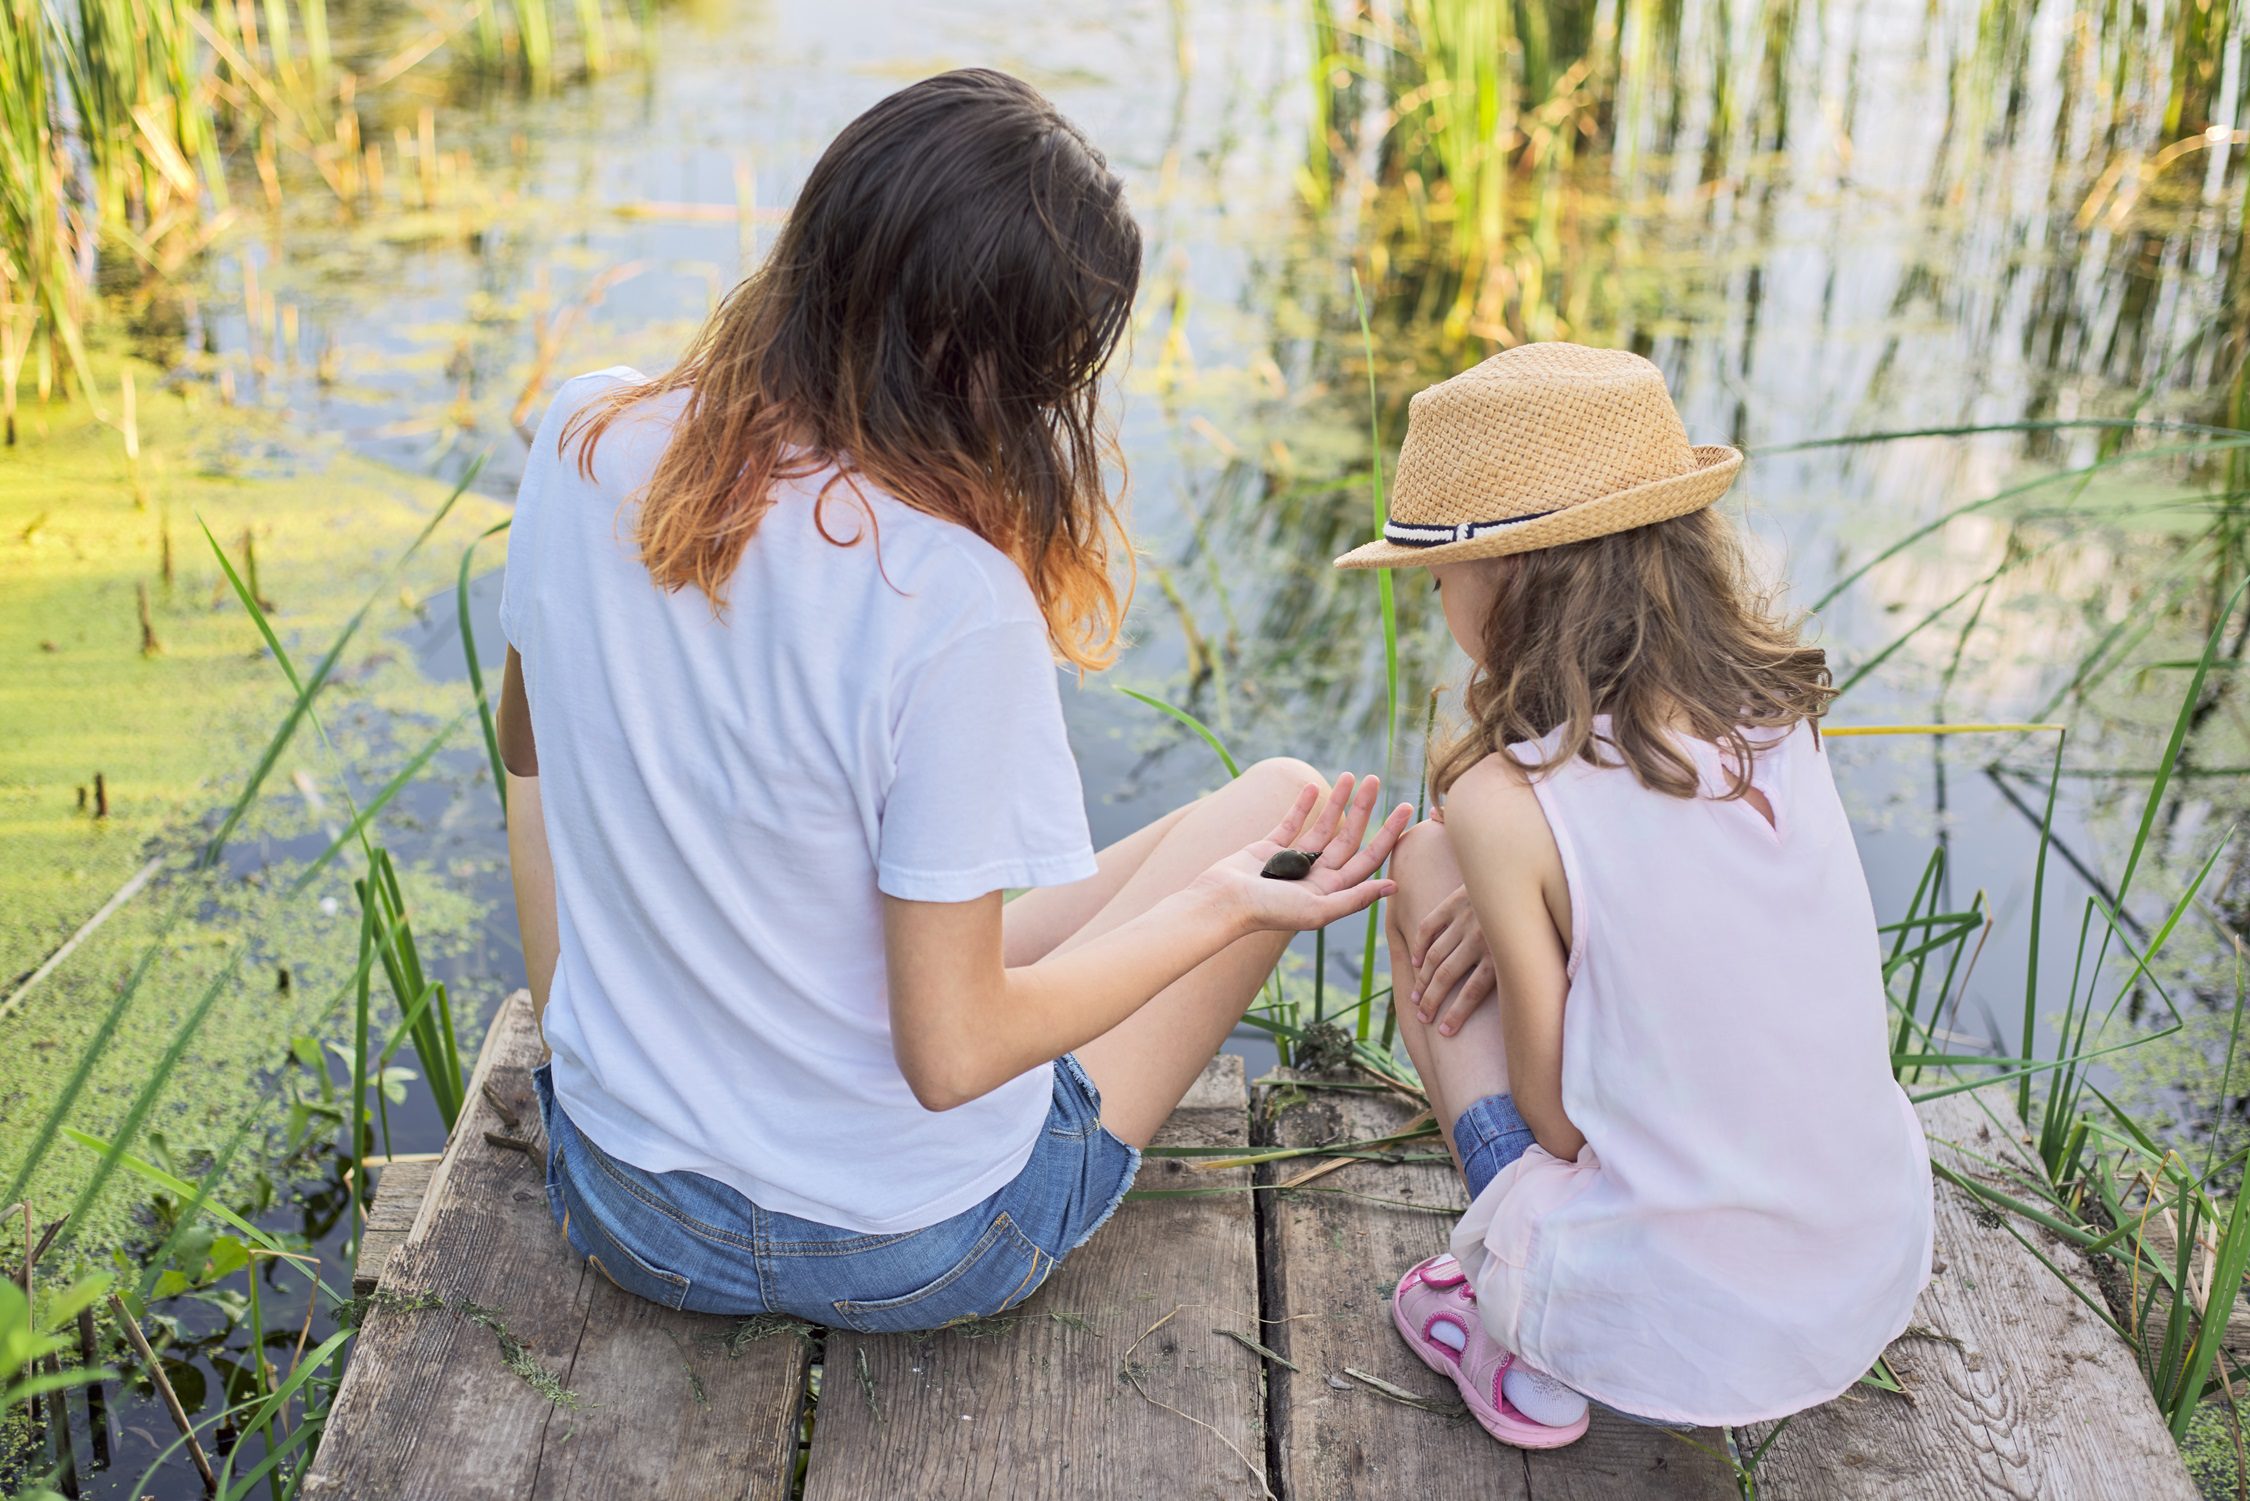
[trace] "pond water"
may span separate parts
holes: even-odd
[[[1518,177],[1481,296],[1449,343],[1447,260],[1398,228],[1375,89],[1337,93],[1342,144],[1325,207],[1308,203],[1314,40],[1299,4],[812,4],[794,0],[698,0],[658,12],[648,64],[528,99],[405,82],[364,102],[369,139],[422,135],[449,161],[440,200],[424,213],[353,227],[306,194],[212,260],[191,333],[245,395],[401,468],[452,475],[489,449],[479,488],[508,495],[524,449],[515,427],[568,374],[616,364],[661,368],[760,246],[825,141],[870,101],[919,75],[974,62],[1010,68],[1047,90],[1124,173],[1149,241],[1144,294],[1116,397],[1141,566],[1131,648],[1115,671],[1064,695],[1097,841],[1114,840],[1222,775],[1204,744],[1111,686],[1139,687],[1199,715],[1244,759],[1289,752],[1333,769],[1384,769],[1387,701],[1375,580],[1327,566],[1370,528],[1368,406],[1350,268],[1367,277],[1384,442],[1396,445],[1408,393],[1516,337],[1569,337],[1642,349],[1666,370],[1692,436],[1752,450],[1732,505],[1801,606],[1928,521],[2027,478],[2100,461],[2114,432],[2073,427],[1782,451],[1840,434],[2123,416],[2223,423],[2250,316],[2242,285],[2238,46],[2180,104],[2169,32],[2107,30],[2087,6],[1872,0],[1809,9],[1641,2],[1560,8],[1553,71],[1590,58],[1590,102]],[[2193,655],[2244,555],[2227,539],[2224,468],[2194,455],[2119,466],[1963,517],[1859,577],[1819,617],[1847,691],[1834,723],[2069,719],[2068,769],[2062,789],[2048,880],[2047,965],[2068,968],[2085,894],[2112,886],[2186,676],[2160,664]],[[1937,842],[1950,850],[1948,911],[1983,893],[1997,923],[1951,1025],[1971,1043],[2009,1046],[2018,1021],[2049,737],[1989,736],[1831,741],[1882,914],[1902,912]],[[452,971],[519,972],[482,754],[466,736],[408,796],[390,842],[411,860],[442,847],[492,917]],[[2163,819],[2129,911],[2153,926],[2242,800],[2236,778],[2210,776]],[[1394,786],[1414,792],[1427,693],[1460,677],[1423,578],[1399,576],[1403,677]],[[122,1495],[169,1432],[153,1405],[128,1404],[91,1494]],[[2237,869],[2223,861],[2183,931],[2197,956],[2217,951],[2237,911]],[[2117,620],[2150,626],[2085,698],[2047,707]],[[2198,768],[2240,766],[2245,726],[2222,697],[2188,747]],[[463,674],[450,612],[439,608],[404,643],[441,684]],[[392,1116],[395,1150],[435,1148],[443,1128],[419,1098]],[[1327,946],[1332,994],[1358,993],[1359,927]],[[264,296],[299,310],[292,347],[252,311]],[[474,587],[486,654],[497,645],[495,574]],[[193,1495],[193,1474],[171,1464],[153,1492]],[[2193,960],[2182,999],[2219,994]]]

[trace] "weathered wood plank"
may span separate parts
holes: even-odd
[[[1260,1360],[1220,1329],[1259,1337],[1256,1255],[1249,1193],[1130,1201],[1010,1319],[922,1336],[869,1336],[833,1329],[827,1337],[823,1389],[806,1488],[808,1501],[911,1495],[918,1501],[988,1501],[992,1497],[1236,1498],[1264,1493]],[[1248,1140],[1240,1059],[1216,1062],[1158,1139],[1167,1144],[1241,1144]],[[1140,1175],[1139,1189],[1241,1187],[1245,1170],[1191,1171],[1182,1160],[1150,1157]]]
[[[485,1095],[487,1085],[522,1119],[536,1118],[528,1072],[541,1056],[526,997],[505,1001],[478,1056],[466,1108],[406,1241],[391,1257],[381,1293],[400,1306],[372,1308],[360,1332],[305,1491],[310,1496],[458,1497],[465,1501],[509,1501],[530,1495],[552,1406],[501,1362],[494,1333],[464,1318],[466,1307],[487,1308],[532,1359],[552,1371],[566,1367],[584,1323],[583,1265],[547,1222],[541,1161],[529,1154],[493,1148],[482,1135],[505,1124]],[[431,1298],[442,1307],[406,1306]]]
[[[1678,1436],[1598,1412],[1587,1438],[1566,1449],[1528,1454],[1497,1444],[1472,1422],[1406,1406],[1345,1375],[1352,1368],[1446,1406],[1458,1403],[1453,1384],[1426,1368],[1395,1332],[1390,1313],[1391,1288],[1408,1266],[1442,1250],[1466,1197],[1451,1164],[1357,1162],[1327,1174],[1300,1190],[1261,1194],[1268,1317],[1279,1318],[1271,1342],[1300,1368],[1273,1372],[1272,1403],[1285,1496],[1292,1498],[1494,1497],[1499,1498],[1662,1498],[1666,1501],[1732,1501],[1739,1493],[1720,1433],[1705,1431],[1690,1436],[1714,1452],[1700,1452]],[[1395,1095],[1282,1087],[1261,1101],[1261,1139],[1285,1146],[1312,1146],[1379,1137],[1402,1129],[1414,1109]],[[1284,1182],[1329,1159],[1300,1157],[1261,1169],[1267,1181]]]
[[[589,1274],[587,1321],[566,1379],[595,1408],[555,1414],[542,1452],[535,1493],[538,1497],[613,1498],[618,1501],[739,1501],[786,1496],[797,1452],[797,1428],[810,1351],[810,1342],[783,1337],[735,1347],[727,1341],[738,1321],[672,1312]]]
[[[1955,1498],[2130,1498],[2134,1501],[2190,1501],[2196,1494],[2127,1347],[2005,1229],[1957,1187],[1939,1182],[1934,1276],[1907,1335],[1893,1345],[1887,1359],[1913,1399],[1861,1390],[1787,1422],[1755,1469],[1758,1494],[1767,1501],[1951,1501]],[[2017,1150],[1967,1094],[1927,1103],[1920,1112],[1936,1158],[1965,1173],[1983,1172],[1973,1158],[1994,1159]],[[2026,1226],[2060,1266],[2078,1260],[2075,1250]],[[2012,1120],[2012,1101],[1993,1095],[1994,1113]],[[1745,1453],[1772,1430],[1743,1434]]]
[[[715,1341],[725,1322],[676,1314],[627,1298],[587,1269],[555,1228],[546,1207],[542,1156],[493,1146],[484,1132],[532,1136],[537,1116],[528,1073],[543,1052],[526,993],[518,992],[495,1018],[466,1097],[469,1101],[405,1242],[393,1253],[358,1339],[305,1492],[308,1496],[522,1501],[526,1498],[631,1495],[785,1497],[804,1380],[804,1354],[785,1342],[761,1342],[729,1360]],[[577,1398],[577,1407],[553,1404],[526,1376],[550,1377]],[[486,1088],[522,1122],[510,1133]],[[519,1344],[511,1369],[502,1344]],[[707,1401],[692,1400],[699,1381]]]
[[[352,1291],[356,1297],[374,1291],[392,1254],[403,1244],[416,1219],[437,1166],[435,1159],[398,1161],[382,1166],[377,1174],[375,1196],[364,1223],[353,1272]]]

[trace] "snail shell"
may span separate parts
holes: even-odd
[[[1304,879],[1314,868],[1317,859],[1313,853],[1296,849],[1283,849],[1274,854],[1263,866],[1261,874],[1266,878],[1295,881]]]

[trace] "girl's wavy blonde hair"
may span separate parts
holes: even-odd
[[[1439,796],[1487,754],[1562,731],[1545,757],[1526,768],[1536,778],[1576,758],[1595,765],[1624,765],[1650,789],[1687,799],[1701,790],[1697,768],[1678,742],[1681,734],[1717,745],[1728,765],[1728,800],[1750,791],[1755,729],[1782,729],[1822,717],[1835,694],[1824,651],[1801,640],[1803,617],[1783,615],[1772,592],[1755,583],[1732,524],[1708,509],[1596,539],[1496,559],[1500,577],[1464,702],[1468,723],[1431,749],[1431,786]],[[1597,735],[1595,719],[1609,716],[1607,735]]]

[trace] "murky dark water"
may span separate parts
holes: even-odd
[[[1244,758],[1291,752],[1331,769],[1381,769],[1385,702],[1374,581],[1326,565],[1369,528],[1365,469],[1368,421],[1348,267],[1369,268],[1386,436],[1395,443],[1405,395],[1492,347],[1437,336],[1447,297],[1409,256],[1370,262],[1364,158],[1323,214],[1299,190],[1312,111],[1309,37],[1297,4],[827,5],[710,0],[665,13],[652,65],[534,101],[458,102],[437,114],[439,148],[467,153],[475,182],[408,235],[338,227],[311,201],[215,264],[202,311],[246,391],[403,468],[453,473],[489,447],[483,487],[505,495],[521,463],[518,398],[586,368],[667,364],[840,125],[902,81],[971,61],[1013,68],[1048,90],[1125,172],[1149,239],[1145,298],[1118,394],[1142,566],[1132,649],[1110,677],[1190,707]],[[1972,4],[1861,0],[1798,23],[1628,0],[1583,10],[1619,33],[1595,51],[1625,78],[1567,162],[1523,175],[1486,331],[1631,345],[1666,368],[1692,434],[1754,451],[1735,503],[1766,561],[1807,604],[1897,536],[2034,471],[2096,462],[2101,433],[2002,434],[1761,455],[1756,451],[1839,433],[2134,413],[2219,419],[2242,340],[2239,142],[2218,136],[2150,174],[2148,150],[2201,123],[2170,123],[2160,56],[2085,27],[2071,4],[2020,5],[2003,25]],[[2201,490],[2201,471],[2158,459],[1964,518],[1874,570],[1821,614],[1822,637],[1847,676],[1940,606],[1959,601],[1848,692],[1836,723],[2031,718],[2115,618],[2166,618],[2170,569],[2220,576],[2208,505],[2152,513],[2153,499]],[[1972,1039],[2004,1040],[2019,1012],[2046,742],[2004,736],[1831,742],[1882,912],[1901,910],[1937,839],[1950,846],[1950,908],[1984,892],[1998,921],[1955,1025]],[[1095,678],[1065,697],[1097,840],[1108,842],[1218,779],[1204,746]],[[517,974],[497,817],[470,738],[409,798],[391,843],[410,860],[447,845],[493,915],[454,972]],[[2066,783],[2048,892],[2047,963],[2067,969],[2089,882],[2112,879],[2146,783],[2088,777]],[[2077,725],[2066,760],[2074,769],[2152,766],[2183,679],[2151,669],[2053,711]],[[1400,577],[1407,678],[1396,786],[1413,792],[1425,694],[1459,675],[1422,580]],[[2240,792],[2214,778],[2164,828],[2142,891],[2165,904]],[[244,267],[302,314],[299,357],[252,379]],[[113,1412],[115,1465],[88,1492],[120,1496],[168,1433],[153,1407]],[[462,676],[451,613],[440,608],[407,642],[439,682]],[[2210,717],[2200,764],[2241,764],[2244,730],[2229,710]],[[438,1146],[436,1116],[419,1103],[392,1114],[397,1151]],[[2199,107],[2234,124],[2238,46]],[[1333,986],[1357,993],[1358,928],[1329,947]],[[474,590],[486,654],[499,644],[491,576]],[[2178,657],[2182,630],[2163,627],[2133,661]],[[195,1490],[176,1463],[151,1488],[167,1498]],[[2189,924],[2208,948],[2217,907]]]

